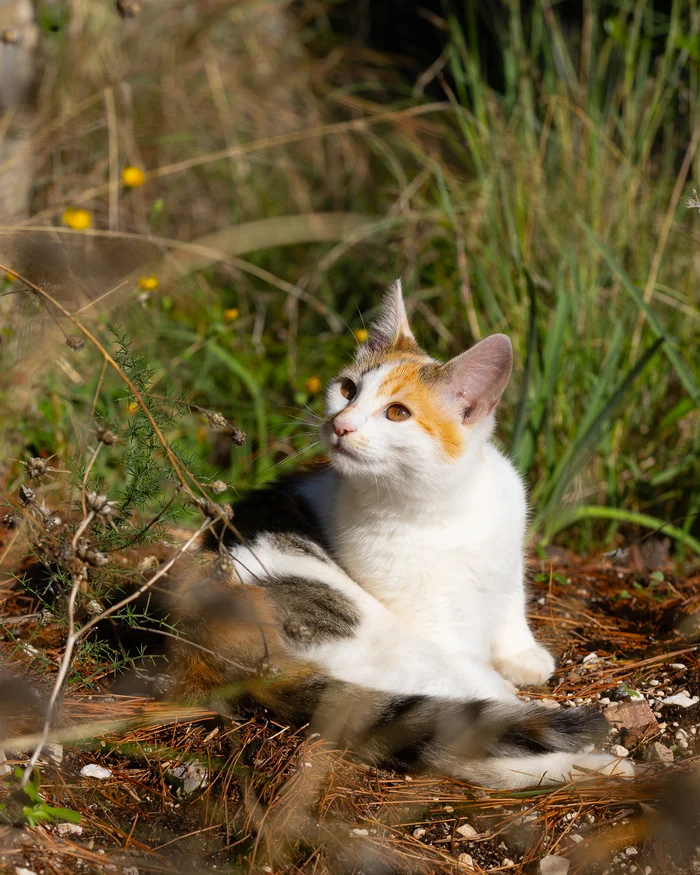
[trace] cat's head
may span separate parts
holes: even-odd
[[[507,385],[512,367],[512,347],[509,338],[502,334],[489,336],[464,353],[443,364],[428,356],[418,345],[409,326],[400,284],[398,280],[386,294],[378,319],[371,325],[366,343],[359,349],[353,363],[341,371],[329,386],[326,397],[326,420],[322,428],[322,437],[328,449],[332,465],[340,473],[348,476],[375,475],[428,477],[439,468],[448,471],[473,448],[488,438],[493,427],[493,411]]]

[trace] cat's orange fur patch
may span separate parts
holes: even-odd
[[[426,363],[426,358],[416,358],[416,361],[404,361],[393,368],[380,385],[379,392],[390,400],[402,403],[410,410],[413,417],[424,430],[439,442],[448,457],[456,458],[462,453],[462,434],[458,423],[454,421],[440,404],[435,395],[435,387],[421,377],[421,371]]]

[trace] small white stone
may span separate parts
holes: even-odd
[[[624,852],[626,856],[630,857],[638,854],[638,850],[635,846],[631,846],[626,848]]]
[[[426,834],[426,829],[424,828],[419,827],[415,829],[414,828],[413,835],[415,838],[419,839],[423,838]]]
[[[80,776],[95,778],[101,780],[111,777],[112,773],[110,770],[97,764],[92,763],[84,766],[80,771]]]
[[[37,875],[34,871],[24,867],[15,867],[15,875]]]
[[[56,832],[59,836],[74,835],[79,835],[83,833],[83,827],[78,824],[67,822],[63,823],[56,824]]]
[[[567,875],[570,864],[566,858],[556,855],[546,855],[540,862],[539,869],[540,875]]]
[[[453,807],[449,805],[445,805],[443,808],[444,811],[448,813],[452,813],[454,812],[454,808]]]
[[[591,663],[599,660],[598,654],[594,651],[588,654],[583,658],[582,663],[585,664]]]
[[[12,772],[12,768],[7,764],[7,760],[4,751],[0,749],[0,778],[1,778]]]
[[[505,868],[508,867],[512,867],[516,865],[514,861],[509,858],[504,858],[502,861],[501,866]]]
[[[670,668],[676,669],[679,670],[684,670],[686,669],[686,665],[682,663],[672,663],[674,664],[670,664]]]
[[[458,867],[462,869],[473,869],[474,860],[472,856],[466,853],[461,853],[458,857]]]
[[[654,687],[658,686],[662,683],[659,680],[653,679],[649,681],[649,686]]]
[[[559,709],[561,706],[557,700],[544,698],[539,700],[539,704],[546,708],[555,709]]]
[[[570,838],[574,843],[578,844],[584,841],[584,837],[578,834],[570,834]]]
[[[666,697],[663,702],[663,706],[672,705],[676,705],[685,708],[687,708],[694,705],[700,701],[700,697],[696,696],[690,697],[686,691],[684,691],[675,695]]]
[[[368,836],[370,832],[366,829],[356,828],[351,829],[349,834],[360,837]]]
[[[627,757],[629,754],[629,750],[625,747],[619,744],[615,744],[611,746],[611,752],[614,756],[619,757]]]
[[[479,834],[477,830],[470,824],[466,822],[460,826],[456,830],[456,832],[466,839],[471,839],[476,838]]]
[[[601,704],[605,705],[609,705],[611,701],[609,697],[605,696],[607,697],[601,697],[600,702]]]

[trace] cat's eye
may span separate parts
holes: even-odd
[[[411,417],[411,412],[402,404],[395,403],[386,408],[385,414],[388,419],[393,422],[399,422],[404,421]]]
[[[340,386],[340,392],[346,399],[351,400],[356,396],[357,392],[357,386],[351,379],[346,378],[341,381]]]

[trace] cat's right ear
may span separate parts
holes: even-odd
[[[373,321],[370,326],[366,343],[361,349],[359,355],[367,352],[376,354],[391,349],[396,349],[416,351],[419,347],[409,325],[403,296],[401,279],[397,279],[388,290],[383,299],[378,316]]]

